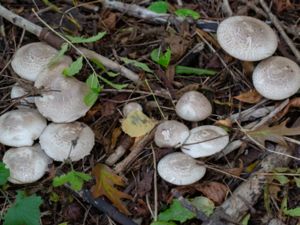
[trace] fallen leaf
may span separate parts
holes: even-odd
[[[114,129],[112,133],[111,142],[110,149],[116,148],[115,147],[117,143],[118,139],[122,133],[121,129],[118,127]]]
[[[255,90],[251,90],[246,92],[240,94],[240,95],[233,97],[236,99],[242,102],[253,104],[258,103],[262,98],[262,96]]]
[[[239,177],[241,174],[243,170],[243,162],[244,161],[240,160],[239,167],[233,168],[223,169],[224,171],[232,175]]]
[[[150,171],[150,172],[144,174],[144,178],[140,181],[137,184],[137,193],[140,197],[144,197],[147,193],[151,191],[152,187],[153,175],[154,171]]]
[[[110,30],[111,30],[115,29],[118,16],[118,15],[119,14],[115,13],[110,12],[108,16],[102,20],[102,22],[105,26],[107,28]]]
[[[291,99],[285,108],[276,115],[276,119],[278,120],[279,119],[286,115],[291,107],[296,107],[300,108],[300,97],[296,97],[296,98]]]
[[[227,186],[221,183],[212,181],[214,182],[210,182],[202,184],[196,184],[195,187],[198,191],[202,192],[206,197],[210,199],[214,202],[219,205],[223,202],[227,194],[228,190]]]
[[[108,198],[114,205],[116,207],[122,212],[128,215],[130,215],[130,213],[126,207],[123,203],[121,199],[132,199],[132,197],[128,194],[122,192],[117,189],[116,189],[115,185],[120,186],[124,186],[125,184],[123,178],[113,173],[113,171],[107,166],[103,164],[97,164],[92,170],[92,175],[95,176],[96,182],[96,183],[91,189],[92,194],[96,198],[102,196],[104,196]]]
[[[232,127],[232,120],[230,118],[226,118],[226,119],[216,121],[215,124],[217,126],[224,126],[230,128]]]
[[[165,38],[165,42],[170,46],[172,54],[172,61],[175,62],[181,58],[184,55],[188,48],[190,44],[190,41],[186,39],[181,36],[172,34],[169,35],[169,36]]]
[[[262,145],[264,145],[266,140],[267,141],[271,141],[282,145],[286,145],[286,140],[285,142],[284,136],[287,136],[300,135],[300,127],[291,128],[287,128],[286,126],[287,120],[277,125],[276,125],[272,127],[267,126],[269,125],[265,125],[253,131],[246,131],[246,134],[255,140]]]
[[[242,61],[243,71],[244,74],[248,76],[252,75],[254,69],[254,65],[253,62],[246,61]]]
[[[279,201],[281,199],[278,197],[280,190],[281,192],[281,188],[277,185],[270,184],[268,188],[269,188],[269,195],[275,199],[275,200]]]
[[[287,10],[295,8],[294,4],[290,2],[292,1],[289,0],[274,0],[274,4],[277,12],[280,13],[286,10]]]
[[[144,114],[143,112],[139,111],[133,111],[124,119],[122,121],[122,130],[131,137],[139,137],[144,135],[148,133],[155,127],[156,123],[156,121],[151,119]]]

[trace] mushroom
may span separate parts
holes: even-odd
[[[184,124],[174,120],[169,120],[171,121],[165,121],[160,124],[157,128],[155,132],[155,135],[154,140],[157,146],[163,148],[163,147],[168,148],[179,147],[185,142],[189,135],[189,131],[188,127],[184,125]]]
[[[129,103],[124,106],[122,111],[123,111],[124,118],[125,117],[127,117],[131,112],[136,111],[143,111],[142,107],[139,103],[135,102],[131,102]]]
[[[209,116],[210,116],[212,112],[212,108],[211,104],[207,98],[201,93],[196,91],[189,91],[182,95],[178,101],[175,108],[177,115],[183,119],[189,121],[198,122],[196,121],[201,121],[205,119]]]
[[[23,108],[7,112],[0,117],[0,143],[10,146],[17,147],[30,146],[33,144],[34,140],[38,139],[44,129],[47,125],[46,119],[40,115],[40,114],[37,110],[28,108]]]
[[[45,173],[48,169],[48,166],[52,161],[42,150],[39,144],[29,147],[11,148],[5,152],[3,157],[3,161],[6,165],[6,166],[10,171],[10,175],[8,179],[11,183],[18,184],[22,184],[31,183],[36,181],[40,179]]]
[[[52,59],[58,52],[56,49],[42,42],[35,42],[23,46],[16,51],[14,55],[13,59],[11,63],[13,69],[19,76],[23,78],[31,81],[35,81],[44,68],[45,69]]]
[[[272,55],[276,51],[278,43],[277,37],[274,31],[265,23],[255,18],[246,16],[234,16],[226,19],[219,24],[217,31],[217,38],[220,45],[228,54],[238,59],[245,61],[258,61],[266,58]]]
[[[296,63],[291,60],[287,58],[278,56],[274,56],[267,59],[259,63],[255,69],[253,73],[253,82],[254,86],[259,93],[263,96],[269,99],[275,100],[279,100],[283,99],[288,98],[296,93],[300,87],[300,67]]]
[[[200,126],[195,128],[190,131],[190,135],[186,141],[182,146],[181,148],[182,152],[183,152],[189,155],[194,158],[210,156],[220,151],[225,148],[225,147],[229,142],[229,137],[226,131],[223,129],[217,126],[210,125],[206,125],[204,126]]]
[[[206,169],[204,166],[201,166],[197,164],[196,160],[185,154],[180,152],[174,152],[163,157],[159,162],[157,166],[157,171],[161,178],[168,182],[172,184],[179,185],[188,185],[194,183],[199,180],[205,175]]]
[[[77,161],[81,159],[90,154],[95,142],[94,132],[86,124],[79,122],[74,122],[72,123],[66,123],[60,124],[52,123],[48,125],[40,137],[40,145],[47,155],[56,161],[63,161],[69,159],[72,161]]]
[[[21,100],[20,101],[21,105],[24,106],[30,105],[28,104],[30,103],[34,103],[34,97],[26,97],[25,96],[29,93],[22,87],[17,83],[15,83],[12,88],[11,91],[10,95],[11,99],[15,99],[22,98]],[[22,97],[24,97],[23,99]]]
[[[63,123],[72,122],[85,115],[91,106],[87,106],[84,102],[84,96],[88,93],[89,89],[87,85],[83,82],[79,81],[72,77],[66,77],[62,75],[62,70],[69,65],[69,60],[63,62],[52,68],[45,69],[39,76],[34,85],[38,88],[43,88],[42,92],[41,97],[35,97],[35,101],[37,108],[42,115],[48,119],[54,122],[59,123]]]

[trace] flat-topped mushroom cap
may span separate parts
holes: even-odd
[[[189,91],[182,95],[179,99],[176,105],[175,109],[178,116],[183,119],[189,121],[195,121],[193,122],[201,121],[205,119],[209,116],[210,116],[212,112],[212,108],[211,104],[207,98],[201,93],[196,91]]]
[[[127,104],[123,107],[123,113],[124,117],[127,117],[131,112],[136,111],[143,111],[142,107],[139,103],[135,102],[131,102]]]
[[[179,147],[185,142],[189,135],[189,131],[188,127],[184,125],[184,124],[174,120],[169,120],[171,121],[165,121],[160,124],[157,128],[155,132],[155,135],[154,140],[157,146],[163,148],[163,147],[168,148]]]
[[[256,90],[263,96],[269,99],[275,100],[279,100],[283,99],[288,98],[293,95],[299,90],[300,86],[300,69],[298,65],[290,59],[283,57],[278,56],[274,56],[260,62],[255,69],[253,73],[253,83]]]
[[[175,152],[167,155],[162,158],[159,162],[157,166],[157,171],[161,178],[168,182],[172,184],[179,185],[188,185],[196,182],[202,178],[205,174],[206,170],[206,168],[197,164],[197,163],[194,159],[187,155],[183,153],[179,152]]]
[[[84,102],[85,95],[89,92],[89,88],[85,83],[78,80],[72,77],[65,77],[62,73],[63,69],[69,65],[64,62],[51,69],[49,68],[43,71],[38,78],[35,83],[35,87],[39,88],[43,88],[42,92],[41,97],[35,97],[35,103],[40,113],[49,120],[58,123],[65,123],[74,121],[83,116],[84,116],[91,106],[87,106]]]
[[[45,173],[48,169],[48,166],[52,161],[42,150],[39,144],[29,147],[11,148],[5,152],[3,157],[3,161],[6,165],[6,166],[10,171],[10,176],[8,179],[11,183],[20,184],[32,183],[40,179]]]
[[[14,99],[22,97],[28,94],[28,92],[22,87],[17,83],[15,84],[14,84],[11,90],[10,96],[12,100],[13,99]],[[34,97],[24,97],[24,99],[22,99],[21,98],[20,103],[24,106],[28,105],[28,103],[34,103]]]
[[[224,50],[230,55],[238,59],[245,61],[256,61],[264,59],[272,55],[276,51],[278,43],[277,37],[274,31],[265,23],[255,18],[246,16],[234,16],[226,19],[219,24],[217,31],[217,38],[219,43]]]
[[[181,149],[184,153],[189,155],[194,158],[204,157],[209,156],[221,151],[229,142],[229,137],[226,131],[220,127],[215,126],[211,125],[206,125],[204,126],[200,126],[190,130],[190,135],[184,144],[181,148]]]
[[[48,156],[57,161],[63,161],[69,158],[73,161],[77,161],[81,159],[90,154],[95,142],[94,132],[86,124],[79,122],[74,122],[72,123],[66,123],[60,124],[52,123],[48,125],[40,137],[40,143],[42,148]]]
[[[16,147],[31,146],[33,143],[40,135],[47,125],[46,119],[40,114],[37,110],[28,108],[23,108],[7,112],[0,117],[0,143],[10,146]]]
[[[56,49],[43,42],[35,42],[23,46],[16,51],[14,55],[13,59],[11,63],[13,69],[19,76],[23,78],[31,81],[35,81],[42,70],[48,65],[51,60],[58,52]]]

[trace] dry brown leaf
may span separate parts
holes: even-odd
[[[240,160],[239,167],[233,168],[224,169],[222,170],[232,175],[239,177],[241,174],[243,170],[243,162],[244,161]]]
[[[280,13],[286,10],[292,9],[296,7],[295,6],[293,3],[292,4],[290,0],[274,0],[274,4],[277,12]]]
[[[272,196],[275,200],[279,201],[280,199],[278,196],[278,195],[281,190],[281,188],[277,185],[270,184],[268,187],[269,188],[269,192],[270,196]]]
[[[96,179],[96,183],[93,187],[92,185],[91,191],[94,197],[96,198],[102,196],[104,196],[108,198],[114,205],[116,207],[122,212],[128,215],[130,215],[130,213],[126,207],[123,203],[121,199],[130,199],[131,201],[132,197],[131,196],[116,189],[115,185],[120,186],[125,186],[125,182],[124,182],[123,178],[115,174],[114,173],[109,167],[103,164],[97,164],[92,170],[92,174],[95,178]]]
[[[196,184],[195,187],[198,191],[202,192],[206,197],[210,199],[214,202],[219,205],[223,202],[227,194],[228,190],[227,186],[224,185],[224,184],[217,182],[208,182],[210,183],[202,184]]]
[[[240,95],[233,97],[236,99],[242,102],[253,104],[258,103],[262,98],[262,96],[255,90],[251,90],[246,92],[240,94]]]
[[[110,12],[108,16],[104,19],[102,21],[106,28],[110,30],[111,30],[115,29],[117,20],[118,19],[118,15],[119,14],[115,13]]]
[[[209,42],[211,43],[214,48],[219,49],[220,49],[220,45],[219,44],[214,37],[213,37],[208,33],[200,29],[196,29],[197,36],[198,34],[201,38],[201,36]]]
[[[276,119],[279,119],[286,115],[291,107],[296,107],[300,108],[300,97],[296,97],[296,98],[291,99],[286,107],[280,112],[276,115]]]
[[[112,133],[111,142],[110,149],[116,148],[115,147],[117,143],[118,139],[122,133],[122,132],[121,128],[117,127],[116,129],[115,127]]]
[[[248,76],[252,75],[254,69],[254,65],[253,62],[246,61],[242,61],[243,70],[244,74],[246,74]]]
[[[229,118],[227,118],[223,120],[219,120],[215,122],[215,125],[220,126],[224,126],[230,128],[232,127],[232,120]]]
[[[181,36],[172,34],[169,34],[171,35],[165,38],[165,42],[170,46],[172,54],[172,61],[175,62],[181,58],[184,55],[188,48],[190,44],[190,41],[186,39]]]

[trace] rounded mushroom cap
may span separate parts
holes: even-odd
[[[31,183],[36,181],[40,179],[45,173],[48,169],[48,166],[52,161],[42,150],[39,144],[29,147],[12,148],[5,152],[3,157],[3,161],[10,170],[10,177],[7,179],[11,182],[17,184],[22,184]]]
[[[48,125],[40,137],[40,143],[42,148],[48,156],[57,161],[63,161],[69,158],[73,161],[77,161],[89,155],[94,145],[95,140],[93,131],[85,124],[80,122],[75,122],[71,123],[60,124],[52,123]]]
[[[183,153],[179,152],[175,152],[167,155],[162,158],[159,162],[157,166],[157,170],[160,177],[164,179],[166,181],[172,184],[179,185],[188,185],[194,183],[199,180],[205,175],[206,169],[205,167],[198,165],[196,161],[194,159],[187,155]]]
[[[201,93],[196,91],[189,91],[182,95],[178,101],[175,108],[177,115],[183,119],[189,121],[193,121],[195,122],[203,120],[210,116],[212,112],[212,108],[211,104],[207,98]]]
[[[15,84],[14,84],[11,90],[10,96],[12,100],[13,99],[14,99],[22,97],[28,94],[28,92],[22,87],[17,83]],[[28,103],[34,103],[34,97],[25,97],[25,98],[20,100],[20,103],[24,106],[28,105]]]
[[[124,117],[127,117],[131,112],[136,111],[143,111],[142,107],[139,103],[135,102],[131,102],[127,104],[123,107],[123,113]]]
[[[31,146],[35,140],[39,137],[47,125],[46,119],[40,115],[40,114],[37,110],[28,108],[23,108],[7,112],[0,117],[0,142],[5,145],[16,147]]]
[[[184,125],[184,124],[174,120],[169,120],[171,121],[166,121],[161,123],[157,128],[155,134],[154,140],[157,146],[160,147],[171,148],[175,147],[179,147],[185,142],[189,135],[189,131],[188,127]]]
[[[51,60],[58,52],[56,49],[42,42],[35,42],[23,46],[16,51],[14,55],[13,59],[11,63],[13,69],[19,76],[23,78],[31,81],[35,81],[42,70],[48,65]]]
[[[300,87],[300,69],[298,65],[290,59],[284,57],[277,56],[271,57],[259,63],[255,69],[253,73],[253,82],[254,86],[259,93],[263,96],[269,99],[275,100],[279,100],[287,98],[293,95],[297,92]]]
[[[84,102],[85,95],[89,92],[89,88],[85,83],[78,80],[72,77],[65,77],[62,73],[63,69],[67,67],[68,63],[64,62],[60,64],[53,68],[45,69],[39,76],[35,83],[35,87],[39,88],[43,88],[42,97],[35,97],[35,101],[37,108],[42,115],[48,119],[54,122],[59,123],[63,123],[72,122],[85,115],[91,106],[87,106]]]
[[[195,128],[190,131],[190,135],[184,144],[181,148],[182,151],[187,154],[194,158],[210,156],[220,151],[225,148],[225,147],[229,142],[229,137],[225,130],[219,127],[211,125],[206,125],[204,126],[200,126]]]
[[[276,35],[272,28],[265,23],[255,18],[246,16],[234,16],[228,18],[221,22],[217,30],[217,38],[219,43],[224,50],[230,55],[238,59],[245,61],[256,61],[264,59],[272,55],[276,50],[278,44],[278,40]]]

